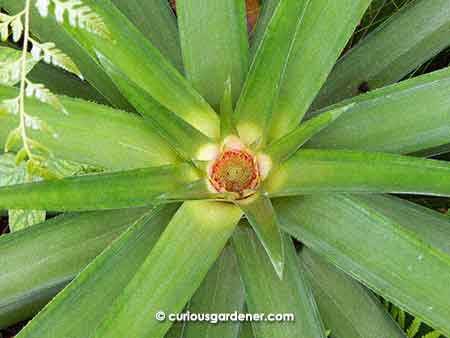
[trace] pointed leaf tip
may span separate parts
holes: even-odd
[[[315,117],[308,120],[301,124],[289,133],[272,143],[265,151],[276,167],[277,166],[292,156],[307,142],[313,137],[328,127],[344,113],[346,112],[354,106],[354,103],[348,105],[324,112]]]
[[[284,251],[284,245],[281,232],[278,225],[278,221],[270,200],[267,196],[258,193],[238,203],[258,237],[267,253],[274,268],[279,278],[283,280],[283,274],[285,258]]]

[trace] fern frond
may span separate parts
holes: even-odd
[[[437,331],[433,331],[421,337],[424,338],[438,338],[442,336],[443,335],[439,332]]]
[[[20,97],[18,97],[11,99],[7,99],[3,100],[0,104],[0,108],[5,112],[9,114],[16,115],[20,114],[19,113],[19,105]]]
[[[33,59],[37,61],[43,60],[45,62],[61,68],[74,74],[83,79],[81,72],[72,59],[67,55],[57,48],[55,44],[51,42],[44,43],[40,43],[30,38],[29,40],[32,45],[31,54]]]
[[[21,137],[20,130],[19,128],[15,128],[9,132],[8,136],[7,136],[4,148],[4,152],[9,152],[21,144]]]
[[[13,86],[17,84],[20,80],[21,76],[22,62],[22,52],[13,48],[7,47],[0,47],[0,84],[8,86]],[[31,58],[27,58],[26,63],[26,73],[30,72],[36,64],[38,62]]]
[[[411,324],[406,331],[407,337],[409,338],[413,338],[416,336],[420,329],[421,324],[422,326],[422,322],[418,317],[414,318]]]
[[[42,120],[37,117],[26,114],[25,115],[25,127],[32,130],[39,131],[37,130],[41,131],[45,129],[45,124]]]
[[[9,86],[12,85],[16,84],[20,79],[21,61],[19,58],[18,60],[10,62],[0,62],[0,84]]]
[[[46,180],[58,179],[62,178],[60,175],[56,174],[48,168],[45,162],[40,160],[33,159],[26,162],[26,170],[29,176],[34,177],[40,177]]]
[[[401,309],[399,309],[399,311],[397,321],[402,330],[405,330],[406,324],[406,316],[405,312]]]
[[[26,162],[26,171],[30,177],[39,177],[47,179],[61,178],[48,169],[46,162],[52,155],[48,148],[33,139],[27,137],[26,141],[27,143],[27,149],[23,144],[20,146],[22,140],[19,127],[10,133],[9,139],[13,140],[15,149],[18,149],[14,159],[16,165],[19,166],[24,162]],[[12,146],[8,149],[11,150]]]
[[[1,41],[5,41],[8,39],[9,33],[9,26],[13,18],[10,16],[6,14],[2,13],[0,13],[0,37]]]
[[[33,83],[26,78],[26,97],[35,97],[40,101],[48,104],[52,106],[59,111],[61,111],[68,116],[68,112],[67,112],[57,96],[54,94],[42,84],[37,84]]]
[[[4,23],[0,23],[0,38],[3,42],[7,40],[9,35],[9,30],[8,25]]]
[[[57,23],[64,23],[66,12],[71,26],[83,29],[89,32],[109,39],[111,35],[106,25],[100,16],[92,10],[92,8],[86,5],[80,0],[69,0],[65,1],[57,0],[36,0],[36,7],[42,17],[48,16],[50,3],[55,7],[54,13]]]
[[[29,141],[28,143],[33,152],[38,154],[44,158],[46,158],[50,156],[51,154],[50,150],[42,144],[39,142],[33,139],[29,139]]]
[[[419,338],[418,334],[423,323],[423,321],[417,317],[413,317],[413,319],[409,326],[406,325],[406,312],[401,309],[392,303],[381,297],[380,299],[386,310],[392,317],[396,321],[399,326],[406,334],[407,338]],[[443,337],[443,334],[438,331],[434,330],[420,337],[422,338],[436,338]]]
[[[48,0],[37,0],[35,5],[40,15],[45,18],[46,17],[48,16],[49,10],[50,1]]]
[[[22,22],[22,18],[19,16],[18,15],[11,23],[12,34],[13,40],[14,42],[18,42],[22,36],[24,29],[23,23]]]
[[[13,41],[18,42],[22,36],[24,31],[24,26],[22,22],[22,17],[24,13],[23,11],[16,15],[12,16],[2,13],[0,15],[0,37],[2,41],[6,41],[10,34],[10,28],[13,35]]]
[[[27,137],[27,149],[23,145],[17,153],[15,159],[17,165],[19,165],[23,162],[32,160],[32,161],[45,163],[46,159],[50,157],[51,153],[50,153],[49,149],[33,139]]]

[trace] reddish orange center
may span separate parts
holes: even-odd
[[[242,193],[246,190],[256,188],[258,181],[258,168],[252,155],[247,152],[240,150],[228,150],[223,152],[217,160],[213,164],[210,171],[210,178],[211,182],[216,189],[221,192],[225,191],[229,192]]]

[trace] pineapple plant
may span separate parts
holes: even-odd
[[[450,4],[447,0],[418,0],[408,2],[385,22],[363,34],[353,33],[373,8],[384,8],[384,0],[265,0],[260,10],[255,1],[233,0],[148,0],[1,0],[0,32],[4,44],[1,51],[0,140],[5,152],[0,156],[0,209],[8,212],[11,233],[0,237],[0,328],[34,317],[16,336],[21,338],[118,337],[155,338],[169,337],[287,337],[413,337],[419,334],[429,337],[450,336],[450,217],[409,200],[424,198],[447,205],[450,192],[450,164],[438,155],[450,153],[450,67],[412,77],[414,70],[450,45]],[[434,329],[421,334],[422,322]],[[232,313],[245,319],[226,317]]]

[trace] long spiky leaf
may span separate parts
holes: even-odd
[[[450,196],[450,164],[445,161],[431,160],[405,156],[377,153],[366,153],[346,151],[300,150],[269,177],[265,182],[265,188],[271,196],[282,196],[330,192],[375,193],[409,193],[440,196]]]
[[[273,266],[279,278],[283,280],[283,275],[285,260],[285,255],[282,234],[279,227],[277,217],[271,203],[270,199],[266,196],[257,194],[257,195],[249,197],[238,204],[245,214],[248,221],[252,226],[268,255]]]
[[[177,189],[185,184],[198,179],[196,170],[188,164],[166,166],[108,173],[95,174],[66,178],[58,180],[40,182],[17,185],[0,188],[0,208],[14,208],[59,211],[113,209],[134,207],[151,205],[160,194]]]
[[[104,337],[117,338],[126,336],[143,337],[163,337],[171,325],[170,321],[158,322],[155,316],[158,311],[163,311],[168,314],[180,312],[199,286],[204,277],[222,250],[234,230],[237,223],[241,217],[241,212],[238,208],[230,204],[216,202],[192,201],[183,204],[172,219],[154,247],[130,282],[107,312],[105,319],[93,335],[96,338]]]

